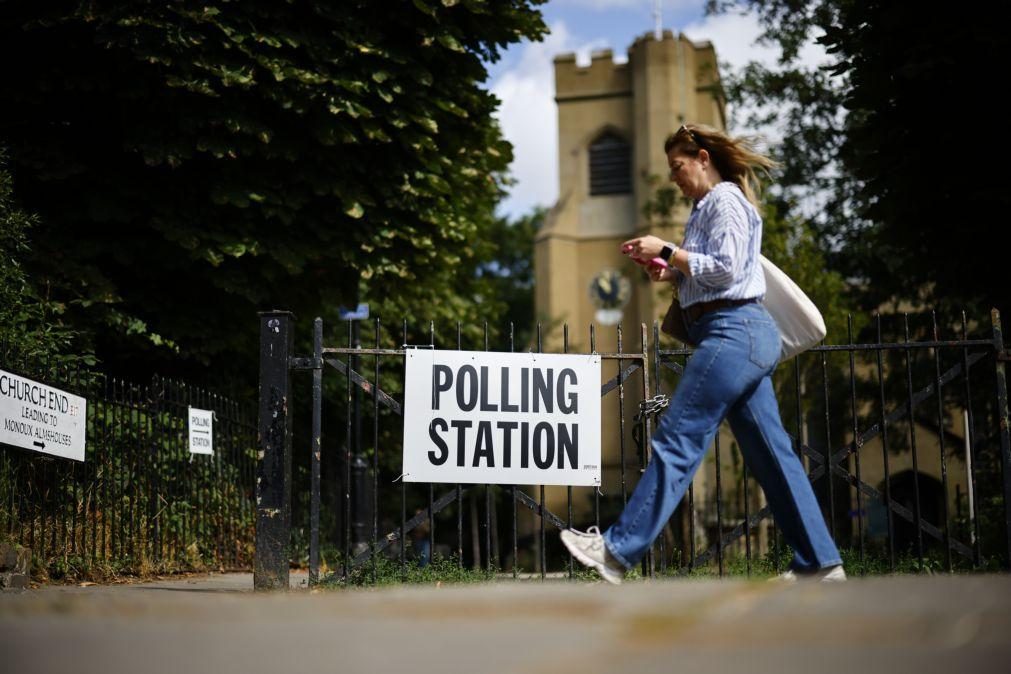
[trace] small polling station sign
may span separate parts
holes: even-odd
[[[189,444],[190,453],[213,455],[213,411],[188,407],[188,414]]]
[[[406,355],[403,462],[404,480],[412,482],[588,486],[600,484],[600,392],[601,358],[597,355],[577,355],[426,350],[408,349]]]
[[[83,462],[85,458],[87,403],[86,399],[15,374],[0,370],[0,442],[49,455]]]

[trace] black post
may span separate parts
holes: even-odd
[[[149,387],[148,404],[149,450],[149,462],[148,531],[151,547],[151,560],[159,564],[162,560],[161,547],[161,534],[159,510],[159,497],[161,489],[159,452],[162,435],[162,430],[160,426],[160,418],[162,395],[162,380],[155,374]]]
[[[319,535],[321,472],[321,420],[323,360],[322,355],[322,319],[318,317],[314,320],[313,345],[313,379],[312,388],[313,394],[311,454],[310,519],[310,572],[309,581],[310,585],[317,585],[319,578]]]
[[[1000,431],[1001,463],[1004,490],[1003,491],[1006,543],[1008,555],[1004,565],[1005,569],[1011,569],[1011,432],[1009,432],[1009,408],[1005,366],[1007,355],[1003,344],[1002,325],[999,311],[994,307],[991,312],[995,353],[995,363],[997,392],[997,411]]]
[[[369,493],[366,489],[366,474],[369,466],[362,453],[362,387],[355,384],[352,413],[353,417],[353,437],[352,446],[353,458],[351,467],[352,475],[353,504],[352,513],[352,554],[356,555],[362,552],[367,546],[371,518]],[[353,332],[353,346],[357,349],[361,348],[360,326],[361,320],[352,320]],[[360,374],[361,358],[354,354],[351,358],[351,370],[347,377],[352,377],[351,372]]]
[[[290,536],[291,501],[291,426],[288,411],[290,407],[291,383],[289,364],[292,353],[292,315],[289,311],[260,312],[260,368],[259,391],[258,456],[256,475],[256,498],[257,508],[254,574],[254,586],[255,590],[289,589],[289,567],[288,556]]]

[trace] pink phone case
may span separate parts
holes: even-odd
[[[669,267],[668,263],[659,257],[655,257],[648,262],[650,268],[658,267],[662,269],[665,269]]]
[[[664,268],[668,268],[668,263],[660,257],[656,257],[648,261],[645,261],[639,258],[633,256],[632,260],[641,265],[649,268],[658,267],[662,269]],[[631,244],[623,246],[622,251],[626,255],[630,253],[633,248]]]
[[[642,266],[646,266],[651,263],[630,254],[633,249],[633,245],[629,244],[622,247],[623,254],[629,255],[632,260],[636,263]]]

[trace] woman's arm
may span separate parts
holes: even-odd
[[[678,251],[678,255],[684,254],[690,276],[703,286],[711,288],[726,288],[733,284],[740,274],[747,259],[751,230],[749,215],[743,204],[732,194],[721,192],[712,195],[711,203],[706,204],[705,212],[698,215],[703,221],[699,223],[706,234],[705,250],[698,252]]]

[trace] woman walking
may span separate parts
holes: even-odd
[[[846,580],[839,553],[830,536],[806,474],[783,427],[771,377],[781,355],[781,336],[773,319],[761,302],[767,289],[759,260],[763,223],[756,207],[757,170],[769,170],[775,162],[755,151],[746,139],[732,137],[709,127],[684,124],[664,142],[672,181],[694,202],[681,247],[649,235],[624,242],[622,250],[644,262],[660,256],[670,267],[650,269],[653,281],[677,283],[688,334],[697,347],[652,438],[653,456],[618,520],[602,534],[594,526],[587,532],[564,530],[560,537],[572,555],[613,584],[620,583],[625,570],[637,564],[649,549],[685,493],[724,417],[728,421],[746,462],[763,489],[776,522],[795,554],[789,570],[780,578],[789,581],[804,577],[831,582]]]

